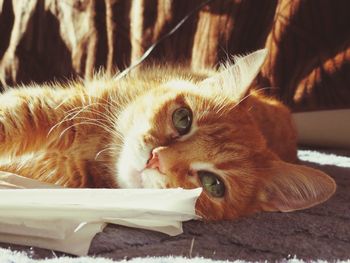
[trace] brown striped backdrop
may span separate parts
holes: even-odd
[[[268,92],[281,98],[295,110],[306,110],[350,107],[350,1],[344,0],[213,0],[191,16],[176,33],[161,42],[147,60],[151,61],[183,63],[194,68],[201,68],[216,65],[230,54],[240,54],[266,47],[270,50],[269,57],[262,70],[257,82],[257,87],[272,87]],[[96,69],[103,68],[111,74],[117,68],[122,69],[138,59],[145,50],[170,30],[187,14],[204,1],[197,0],[0,0],[0,88],[18,83],[39,82],[65,79],[80,76],[89,78]]]

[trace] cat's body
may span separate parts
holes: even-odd
[[[197,204],[198,213],[208,219],[234,218],[260,210],[277,210],[286,211],[305,208],[325,200],[335,191],[335,184],[327,175],[313,169],[287,163],[296,161],[296,133],[293,127],[289,110],[279,102],[254,92],[243,98],[262,61],[259,65],[252,69],[250,79],[246,84],[244,79],[239,82],[219,73],[209,78],[178,68],[144,70],[120,80],[100,78],[89,82],[78,82],[62,87],[58,85],[13,89],[0,96],[0,169],[36,179],[69,187],[93,187],[124,188],[155,187],[159,188],[178,187],[189,188],[204,187],[204,191]],[[227,90],[227,84],[242,84],[244,90],[231,92]],[[281,175],[290,169],[290,175]]]

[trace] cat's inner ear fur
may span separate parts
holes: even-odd
[[[308,208],[321,203],[330,198],[334,193],[336,189],[336,185],[334,180],[323,172],[309,167],[287,163],[279,160],[275,160],[271,169],[271,179],[267,181],[264,189],[260,197],[261,206],[262,210],[269,211],[279,211],[286,212]]]
[[[257,75],[266,58],[267,54],[267,49],[262,49],[241,57],[239,56],[233,58],[234,65],[230,61],[225,64],[221,66],[221,68],[218,73],[206,79],[199,83],[200,88],[204,88],[215,89],[215,91],[222,94],[223,92],[230,98],[236,101],[240,101],[247,91],[253,81]]]

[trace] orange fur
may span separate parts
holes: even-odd
[[[203,192],[196,206],[198,214],[209,220],[230,219],[262,210],[275,211],[288,211],[305,208],[323,202],[335,191],[335,182],[321,171],[286,162],[296,162],[296,133],[292,124],[289,110],[279,102],[253,91],[246,97],[231,98],[224,89],[231,89],[230,82],[211,77],[203,81],[201,75],[178,68],[153,68],[132,74],[121,80],[99,78],[90,82],[73,82],[67,85],[33,86],[14,89],[0,96],[0,155],[3,159],[0,165],[0,169],[36,179],[69,187],[156,187],[167,188],[174,187],[193,188],[202,186],[197,173],[202,169],[214,172],[224,182],[226,189],[224,197],[212,197],[208,191]],[[193,124],[188,134],[180,136],[174,127],[171,116],[176,109],[184,106],[190,108],[193,113]],[[159,157],[159,169],[147,169],[147,162],[155,148]],[[220,76],[226,78],[224,69]],[[244,90],[237,93],[244,94]]]

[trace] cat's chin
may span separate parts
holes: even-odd
[[[143,188],[142,184],[141,173],[141,172],[135,169],[129,167],[129,168],[123,167],[125,168],[121,171],[119,171],[118,180],[118,184],[119,188]]]
[[[167,176],[156,169],[145,169],[141,172],[141,176],[142,188],[156,188],[160,189],[167,188],[168,183],[167,180]]]
[[[141,171],[139,171],[135,169],[128,169],[128,171],[124,172],[124,176],[121,177],[119,181],[119,187],[122,188],[159,188],[157,189],[167,188],[167,176],[159,171],[155,169],[144,169]]]

